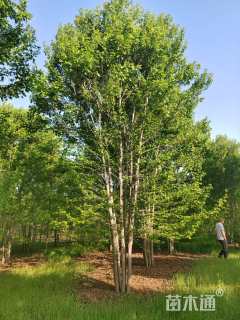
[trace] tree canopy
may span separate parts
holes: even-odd
[[[29,23],[31,16],[26,10],[27,0],[21,0],[17,2],[9,0],[1,0],[0,3],[0,99],[5,100],[9,98],[22,96],[31,89],[31,85],[33,78],[33,72],[32,65],[38,51],[38,47],[36,46],[35,33]]]
[[[176,218],[172,226],[180,222],[181,213],[193,216],[194,206],[201,211],[205,199],[201,185],[202,170],[201,149],[193,139],[198,136],[201,141],[200,126],[198,135],[193,123],[193,112],[201,98],[201,94],[211,82],[211,76],[206,72],[201,72],[199,64],[188,62],[185,56],[185,43],[183,30],[172,22],[171,17],[164,15],[156,16],[145,11],[125,0],[117,0],[105,3],[102,9],[83,11],[76,17],[74,23],[60,27],[55,40],[47,51],[47,72],[37,79],[33,94],[36,110],[50,119],[50,124],[66,139],[77,142],[89,154],[91,161],[98,163],[98,170],[93,173],[98,174],[106,191],[113,244],[114,268],[115,283],[117,291],[127,291],[131,272],[131,261],[135,222],[135,218],[139,216],[139,193],[144,192],[143,186],[149,177],[149,168],[146,162],[151,162],[154,171],[158,169],[158,180],[160,184],[156,197],[167,197],[167,217],[168,222]],[[175,201],[189,198],[189,207],[185,204],[172,214],[170,209]],[[178,181],[183,180],[173,196],[172,189],[178,185]],[[163,184],[166,195],[160,195],[160,191]],[[167,191],[166,179],[170,187]],[[145,196],[141,194],[142,202]]]

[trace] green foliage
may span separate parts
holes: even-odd
[[[212,142],[206,157],[204,168],[206,175],[203,182],[212,186],[211,194],[208,200],[208,205],[210,206],[220,198],[225,198],[224,205],[221,211],[219,212],[218,217],[224,216],[226,219],[226,223],[227,231],[231,240],[239,241],[239,219],[240,197],[240,147],[239,143],[224,136],[219,136]]]
[[[46,244],[42,242],[27,242],[29,243],[23,242],[18,242],[14,241],[12,245],[12,255],[15,257],[22,257],[31,256],[35,254],[43,253],[46,247]]]
[[[3,228],[1,234],[4,240],[5,233],[9,232],[14,243],[23,243],[26,250],[31,250],[30,242],[36,242],[36,237],[44,235],[44,239],[54,233],[55,241],[59,241],[59,235],[67,234],[69,238],[82,241],[83,246],[87,246],[91,243],[99,242],[101,237],[102,245],[108,235],[107,227],[102,223],[101,211],[103,207],[99,199],[93,196],[90,190],[93,181],[86,178],[81,170],[81,161],[74,154],[70,146],[66,145],[55,135],[51,129],[45,126],[35,131],[28,128],[34,128],[36,119],[26,110],[16,109],[6,104],[0,107],[0,215],[0,219]]]
[[[51,261],[61,261],[62,259],[65,260],[77,257],[81,257],[85,255],[91,251],[92,249],[93,248],[88,248],[80,244],[78,244],[76,245],[65,246],[63,247],[50,249],[46,249],[44,253],[47,258]]]
[[[37,54],[38,48],[35,43],[35,34],[29,23],[31,17],[26,8],[27,4],[26,0],[15,1],[9,0],[0,0],[0,45],[1,49],[0,56],[0,101],[9,98],[22,96],[28,91],[30,91],[33,78],[33,74],[32,65]]]
[[[17,159],[20,144],[23,139],[26,138],[26,129],[24,125],[26,117],[26,111],[14,109],[12,106],[6,104],[0,107],[0,218],[2,221],[3,230],[8,229],[17,221],[20,207],[19,198],[19,181],[21,181],[21,173],[20,173]]]
[[[176,247],[177,252],[183,252],[199,254],[210,254],[215,251],[220,251],[220,247],[218,243],[214,234],[211,235],[195,236],[190,240],[183,240],[176,242],[175,249]]]
[[[170,16],[162,14],[158,16],[146,12],[138,6],[133,5],[130,1],[115,0],[106,3],[100,8],[92,10],[82,10],[72,23],[60,27],[54,40],[47,50],[47,71],[41,73],[35,82],[33,92],[34,110],[48,119],[51,126],[67,141],[75,142],[85,157],[86,171],[98,185],[97,189],[92,185],[92,191],[95,196],[101,194],[103,207],[109,210],[112,235],[116,229],[119,234],[115,234],[115,246],[123,234],[122,241],[131,241],[133,230],[140,234],[146,234],[150,237],[162,236],[174,238],[190,237],[197,231],[207,214],[205,205],[209,189],[202,184],[204,155],[209,138],[209,129],[206,121],[195,124],[193,120],[195,107],[202,99],[202,92],[207,89],[211,82],[211,75],[201,69],[199,64],[187,61],[185,53],[186,46],[183,29],[175,24]],[[147,213],[150,210],[155,212],[151,222]],[[112,188],[112,192],[103,192]],[[118,197],[122,189],[123,195]]]

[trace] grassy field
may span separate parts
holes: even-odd
[[[216,297],[216,311],[196,311],[166,312],[166,299],[165,295],[158,295],[150,297],[142,297],[131,295],[120,298],[116,301],[111,303],[107,302],[94,304],[81,303],[76,295],[74,283],[89,269],[88,265],[81,263],[73,263],[69,261],[43,263],[43,265],[25,268],[19,268],[15,269],[10,272],[0,272],[0,320],[86,320],[125,320],[144,319],[148,320],[171,319],[214,319],[227,320],[236,319],[240,314],[240,283],[239,279],[240,271],[240,254],[230,254],[229,260],[225,261],[214,258],[209,258],[198,261],[194,265],[191,273],[185,274],[177,274],[174,280],[175,288],[173,294],[177,294],[182,296],[191,294],[198,297],[208,294],[215,294],[217,288],[223,289],[223,297]]]

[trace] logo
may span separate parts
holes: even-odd
[[[224,291],[221,287],[216,290],[216,294],[208,294],[197,296],[189,295],[185,296],[177,295],[170,295],[166,296],[166,311],[171,312],[190,311],[211,312],[216,311],[216,297],[222,297],[224,293]]]

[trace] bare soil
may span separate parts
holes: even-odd
[[[173,277],[175,273],[190,271],[192,266],[193,262],[201,258],[206,257],[206,255],[201,255],[187,254],[168,255],[161,254],[155,256],[155,261],[154,266],[150,269],[146,269],[143,259],[141,254],[134,254],[133,261],[133,273],[130,284],[131,292],[147,295],[158,293],[165,293],[170,291],[173,287]],[[86,274],[86,275],[77,285],[77,292],[81,300],[95,302],[116,297],[114,290],[114,286],[112,269],[111,254],[105,253],[94,253],[96,254],[91,254],[84,258],[78,259],[87,263],[88,263],[94,267],[94,270]]]
[[[0,261],[0,272],[9,271],[12,269],[22,267],[33,267],[42,264],[45,260],[43,256],[38,254],[37,254],[30,257],[14,257],[11,261],[11,263],[2,265]]]

